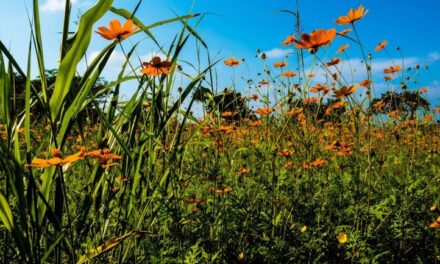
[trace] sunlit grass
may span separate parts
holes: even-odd
[[[411,78],[405,79],[403,64],[390,65],[375,77],[371,69],[374,62],[371,52],[387,52],[387,42],[383,41],[372,51],[364,50],[356,25],[369,17],[363,5],[336,19],[335,23],[349,28],[339,32],[334,28],[302,32],[298,14],[291,12],[298,20],[293,32],[279,45],[295,47],[295,53],[273,64],[269,63],[264,53],[258,52],[262,67],[257,79],[247,80],[247,90],[238,90],[236,79],[222,92],[216,91],[215,68],[218,62],[234,69],[244,65],[239,53],[218,61],[210,61],[208,46],[193,26],[201,22],[199,14],[191,14],[145,25],[136,16],[137,7],[133,12],[112,7],[113,0],[101,0],[81,16],[75,34],[69,34],[70,4],[66,3],[58,69],[53,77],[46,70],[40,29],[38,1],[34,0],[27,66],[19,65],[4,44],[0,42],[0,233],[1,261],[11,263],[181,263],[260,263],[347,262],[430,263],[438,260],[440,145],[439,108],[430,109],[425,96],[428,87],[412,87]],[[162,54],[144,62],[136,57],[138,44],[125,45],[127,40],[138,34],[145,34],[153,44],[158,44],[150,29],[171,23],[181,24],[180,31],[173,33],[169,47],[157,46]],[[179,56],[190,40],[198,43],[193,60],[207,59],[207,68],[185,72]],[[78,68],[90,44],[92,33],[102,36],[108,43],[90,63],[82,76],[78,75]],[[99,81],[112,53],[120,49],[126,58],[117,77],[104,83]],[[350,59],[345,51],[357,48],[363,59],[362,67],[345,72],[339,66]],[[375,94],[377,79],[384,79],[394,89],[383,95]],[[332,57],[328,53],[328,47],[337,39],[348,41]],[[134,86],[134,93],[127,99],[121,100],[121,86],[124,82]],[[96,23],[109,11],[116,16],[107,27]],[[32,65],[38,66],[39,78],[31,81]],[[365,80],[354,80],[354,71],[363,71]],[[194,104],[202,105],[202,113],[192,113]],[[313,60],[313,67],[307,68],[304,63],[305,58]],[[420,65],[412,65],[414,71],[420,71]]]

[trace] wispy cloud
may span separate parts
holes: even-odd
[[[47,0],[47,2],[41,6],[41,10],[43,11],[50,12],[54,12],[64,10],[65,6],[65,0]],[[74,4],[79,0],[71,0],[72,4]]]
[[[290,54],[294,52],[293,49],[285,49],[276,48],[263,52],[265,53],[267,58],[270,59],[278,59],[283,58]]]
[[[328,72],[329,71],[333,73],[338,71],[341,75],[345,77],[350,82],[352,78],[354,82],[359,82],[367,78],[365,67],[363,60],[359,58],[353,58],[348,60],[344,60],[336,66],[337,70],[333,66],[328,68],[328,71],[321,67],[314,67],[313,71],[315,74],[314,82],[327,82]],[[383,78],[383,71],[384,69],[394,65],[401,65],[401,60],[385,59],[375,59],[371,64],[371,72],[373,75],[373,79],[378,78],[378,77]],[[419,63],[423,63],[424,60],[417,57],[407,57],[403,59],[406,67],[411,67]],[[313,72],[311,67],[306,70],[306,72]]]
[[[440,52],[436,51],[431,53],[428,55],[428,58],[435,62],[436,61],[440,60]]]

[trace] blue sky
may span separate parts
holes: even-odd
[[[437,32],[440,27],[440,17],[437,12],[440,8],[440,0],[389,0],[385,1],[361,0],[344,1],[340,0],[299,0],[302,26],[305,33],[318,28],[335,28],[339,30],[346,28],[334,24],[334,19],[341,15],[345,15],[350,8],[356,8],[362,3],[369,11],[365,18],[357,22],[357,27],[366,50],[372,52],[376,65],[376,75],[382,78],[381,71],[383,67],[392,65],[392,59],[384,52],[374,54],[373,49],[381,40],[388,40],[388,51],[396,62],[402,56],[395,49],[398,45],[402,51],[406,67],[417,63],[430,65],[430,73],[421,71],[415,88],[430,87],[428,95],[435,104],[440,103],[440,36]],[[283,59],[290,49],[280,45],[286,36],[293,33],[295,20],[291,15],[278,12],[283,9],[295,10],[295,0],[144,0],[137,15],[146,24],[173,17],[175,13],[182,15],[189,13],[208,13],[198,28],[199,33],[207,43],[212,57],[222,59],[233,56],[246,59],[246,63],[235,70],[235,77],[255,78],[255,74],[262,71],[262,63],[254,57],[257,47],[269,55],[269,63]],[[7,1],[0,10],[0,40],[9,47],[24,69],[29,35],[29,28],[26,7],[31,10],[32,0]],[[40,0],[44,48],[47,68],[55,68],[57,64],[62,15],[63,0]],[[357,45],[339,37],[331,46],[319,52],[319,56],[324,60],[337,56],[333,53],[340,45],[349,43],[350,47],[347,51],[352,64],[360,66],[360,53]],[[159,42],[165,46],[171,42],[171,37],[179,32],[179,24],[159,28],[153,31],[158,36]],[[216,69],[221,77],[219,89],[231,85],[232,71],[220,63]],[[114,55],[111,64],[104,76],[111,81],[123,59],[123,55],[120,51]],[[138,52],[142,59],[147,60],[158,50],[145,38]],[[73,18],[94,4],[94,0],[74,0]],[[87,55],[91,57],[109,43],[95,35]],[[115,0],[114,6],[132,10],[138,1],[132,0]],[[184,59],[195,61],[195,47],[188,47],[184,53]],[[112,19],[117,17],[113,14],[108,14],[95,26],[107,24]],[[378,86],[381,91],[387,86],[379,81]],[[295,70],[293,57],[288,68]],[[237,86],[245,86],[244,81],[237,80]],[[141,38],[123,44],[128,46]]]

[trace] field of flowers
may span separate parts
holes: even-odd
[[[375,54],[387,52],[387,41],[379,42],[374,51],[364,49],[356,25],[369,18],[363,6],[343,12],[334,20],[335,28],[302,32],[298,13],[290,12],[297,17],[297,25],[280,45],[293,48],[296,53],[274,64],[268,63],[264,52],[256,52],[262,68],[257,80],[248,80],[245,90],[236,88],[234,83],[222,91],[214,89],[216,64],[224,64],[233,70],[242,66],[243,60],[233,57],[211,62],[196,73],[185,71],[179,58],[183,47],[194,40],[204,49],[208,45],[190,24],[203,14],[190,14],[146,25],[136,17],[136,12],[112,7],[113,0],[100,0],[80,17],[77,29],[69,28],[71,2],[66,4],[58,67],[54,76],[47,73],[43,54],[38,0],[34,0],[27,65],[19,65],[4,43],[0,42],[0,260],[4,263],[365,263],[436,263],[440,261],[440,142],[440,107],[431,106],[425,95],[429,87],[416,87],[411,78],[430,68],[420,65],[404,65],[398,60],[376,76],[371,69]],[[160,47],[164,54],[143,63],[136,58],[137,43],[128,50],[122,44],[134,35],[143,34],[155,43],[151,29],[172,23],[182,26],[169,47]],[[342,61],[349,59],[346,49],[358,49],[363,56],[362,68],[350,70],[364,73],[366,79],[358,83],[338,68]],[[89,64],[83,75],[78,75],[77,69],[86,54],[93,34],[97,34],[109,42]],[[114,50],[123,50],[126,60],[115,79],[101,82],[100,78]],[[334,54],[320,56],[337,38],[346,42]],[[374,94],[377,78],[386,80],[390,89],[384,94]],[[128,82],[136,86],[129,98],[121,99],[121,85]],[[115,18],[107,26],[96,23],[107,13],[113,13]],[[32,80],[30,73],[35,64],[39,73],[39,79]],[[314,60],[312,71],[303,64],[308,57]],[[192,112],[195,104],[202,105],[202,113]],[[318,74],[326,76],[322,82],[314,81]]]

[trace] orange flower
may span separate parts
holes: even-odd
[[[345,36],[353,30],[350,28],[346,28],[348,29],[345,29],[337,33],[337,34],[341,36]]]
[[[348,156],[352,154],[352,149],[349,144],[338,140],[335,141],[327,145],[326,150],[328,150],[336,153],[337,156]]]
[[[432,228],[439,228],[440,226],[440,216],[432,223],[431,223],[429,227]]]
[[[318,97],[312,97],[304,99],[303,103],[306,105],[308,105],[308,104],[317,102],[319,99]]]
[[[295,152],[294,150],[285,149],[281,151],[276,153],[277,156],[284,157],[288,157],[292,156]]]
[[[233,191],[233,189],[229,187],[221,187],[218,189],[212,188],[208,189],[209,192],[213,194],[217,194],[222,195],[229,193]]]
[[[220,115],[223,117],[231,117],[235,114],[233,112],[227,111],[225,112],[224,112]]]
[[[312,78],[316,75],[314,73],[310,73],[307,75],[308,78]]]
[[[231,125],[232,126],[221,126],[217,131],[221,133],[229,134],[231,133],[235,130],[235,126]]]
[[[375,47],[375,51],[379,51],[383,49],[387,44],[387,42],[388,41],[384,40]]]
[[[344,52],[349,46],[347,43],[346,45],[340,46],[336,52],[337,53],[339,54],[340,53]]]
[[[170,74],[170,69],[172,65],[171,61],[164,60],[166,61],[161,61],[161,58],[156,56],[157,57],[153,57],[150,63],[144,62],[142,65],[146,67],[142,69],[141,72],[147,75],[155,76],[166,75]]]
[[[346,25],[351,24],[358,20],[362,18],[366,15],[368,11],[365,11],[364,13],[364,6],[360,5],[358,9],[357,10],[353,9],[349,9],[351,10],[348,12],[347,16],[341,16],[335,20],[335,23],[339,25]]]
[[[290,35],[292,36],[287,36],[285,40],[282,42],[282,46],[292,45],[295,41],[296,40],[296,36],[294,35]]]
[[[343,86],[341,89],[337,90],[334,91],[333,97],[335,97],[339,99],[343,98],[349,95],[354,93],[357,89],[357,85],[353,85],[349,87],[347,86]]]
[[[274,65],[275,68],[281,68],[286,66],[288,64],[285,62],[275,62]]]
[[[361,86],[367,88],[369,88],[371,84],[371,81],[367,79],[362,81],[358,84]]]
[[[327,161],[323,160],[323,159],[319,157],[314,161],[309,163],[305,162],[303,164],[303,168],[309,169],[310,168],[320,167],[325,165],[326,163],[327,165]]]
[[[385,81],[388,81],[393,79],[393,76],[387,75],[384,77]]]
[[[226,59],[224,62],[224,64],[231,67],[240,65],[241,62],[234,57],[233,57],[229,59]]]
[[[68,156],[64,159],[61,159],[60,154],[61,154],[59,149],[53,149],[52,152],[53,158],[49,159],[34,158],[31,162],[32,163],[25,166],[30,167],[47,168],[60,165],[61,166],[67,164],[69,164],[85,158],[86,152],[84,148],[82,148],[79,152],[72,155]]]
[[[312,53],[316,53],[319,49],[320,47],[328,45],[332,42],[336,35],[336,30],[333,28],[328,30],[320,29],[313,31],[310,35],[308,34],[301,34],[301,41],[297,40],[295,42],[297,43],[296,48],[304,49],[308,49]]]
[[[122,157],[116,154],[112,153],[111,153],[110,149],[106,148],[104,148],[100,150],[96,150],[85,153],[85,156],[97,159],[102,163],[106,163],[108,160],[115,159],[121,159]]]
[[[127,20],[122,28],[119,20],[115,19],[116,20],[112,20],[109,24],[109,28],[107,28],[103,26],[99,27],[97,33],[101,35],[104,38],[108,40],[118,40],[118,41],[126,38],[133,34],[138,27],[137,26],[133,27],[133,21],[131,20]]]
[[[285,113],[287,115],[297,116],[302,113],[303,113],[304,109],[302,108],[297,107],[293,107],[291,110]]]
[[[288,77],[287,78],[293,77],[297,75],[297,73],[292,71],[286,71],[282,73],[283,78],[284,77]]]
[[[331,61],[330,61],[325,64],[327,67],[334,66],[340,63],[341,61],[341,59],[339,58],[332,58]]]
[[[236,172],[241,175],[249,173],[251,170],[251,169],[246,166],[239,168]]]
[[[255,120],[257,121],[253,121],[248,124],[252,127],[257,127],[261,126],[262,122],[261,120]]]
[[[373,103],[373,106],[376,110],[377,109],[381,109],[385,106],[385,102],[382,100],[377,101],[374,105]]]
[[[250,97],[250,99],[254,100],[258,100],[259,99],[259,95],[257,94],[252,94]]]
[[[330,91],[331,91],[331,88],[325,85],[319,84],[315,85],[314,87],[310,88],[310,92],[314,93],[318,93],[322,91],[326,94]]]
[[[260,80],[259,83],[259,85],[268,85],[269,83],[269,81],[267,80]]]
[[[389,68],[384,69],[384,73],[391,74],[397,72],[401,70],[401,67],[398,65],[394,66],[390,66]]]
[[[255,113],[261,115],[261,116],[268,115],[274,111],[274,109],[269,107],[267,108],[258,108],[254,110]]]
[[[338,102],[337,102],[326,109],[325,114],[326,115],[331,115],[334,109],[337,109],[345,107],[345,102],[341,101],[340,101]]]
[[[427,87],[425,87],[421,89],[420,88],[419,93],[425,93],[430,89]]]

